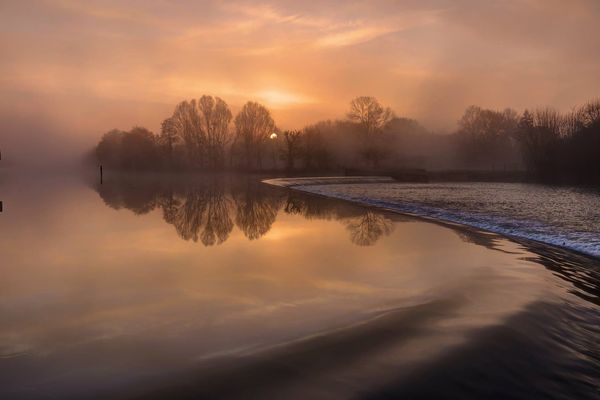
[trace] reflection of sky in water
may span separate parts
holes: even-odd
[[[26,385],[58,393],[77,393],[80,388],[108,387],[113,389],[193,365],[255,354],[306,338],[373,321],[390,321],[410,332],[402,343],[389,339],[385,348],[361,356],[370,361],[367,369],[351,364],[329,372],[345,379],[361,379],[368,383],[388,376],[387,369],[430,360],[450,347],[464,342],[469,331],[496,324],[536,302],[566,298],[577,303],[578,299],[565,293],[565,284],[547,270],[522,259],[529,254],[521,247],[498,237],[455,231],[435,225],[246,182],[223,180],[218,185],[144,181],[108,183],[100,189],[102,200],[94,190],[74,182],[54,182],[50,185],[15,183],[6,187],[5,209],[0,222],[0,251],[2,258],[0,349],[2,370],[11,372],[0,387],[18,389]],[[394,318],[417,307],[426,307],[416,315],[428,318],[395,322]],[[206,227],[220,232],[211,239]],[[491,244],[501,251],[490,251]]]

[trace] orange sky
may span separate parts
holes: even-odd
[[[563,110],[600,94],[600,2],[596,0],[518,0],[495,1],[461,0],[250,2],[141,0],[135,1],[76,1],[72,0],[16,1],[0,1],[0,115],[1,141],[18,144],[17,136],[27,137],[30,130],[48,129],[48,136],[75,139],[80,144],[93,142],[99,134],[113,127],[126,129],[137,123],[156,130],[178,101],[206,94],[222,96],[235,110],[248,100],[259,100],[271,108],[280,128],[296,128],[319,119],[342,117],[352,96],[373,95],[394,109],[398,115],[414,117],[431,129],[449,131],[469,103],[495,108],[550,105]]]

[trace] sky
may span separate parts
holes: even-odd
[[[564,111],[600,94],[600,0],[515,0],[493,1],[470,0],[322,1],[189,1],[143,0],[132,1],[0,0],[0,150],[20,156],[38,151],[62,157],[92,146],[104,131],[142,125],[156,131],[178,102],[208,94],[224,98],[236,112],[247,100],[260,101],[270,108],[279,128],[297,128],[322,119],[343,118],[352,98],[361,95],[375,96],[398,115],[417,119],[426,127],[437,132],[451,132],[466,106],[473,104],[495,109],[551,106]]]

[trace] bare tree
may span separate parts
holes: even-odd
[[[295,162],[296,158],[300,155],[300,148],[302,140],[302,132],[297,130],[293,130],[289,131],[283,131],[284,144],[283,155],[286,162],[286,169],[289,171],[293,170],[295,166]]]
[[[459,121],[457,133],[460,145],[460,151],[464,161],[471,165],[478,166],[484,165],[494,167],[498,164],[508,159],[510,154],[514,154],[513,138],[518,124],[518,117],[515,111],[508,108],[502,111],[489,110],[476,106],[469,106]]]
[[[350,121],[358,124],[361,128],[363,135],[363,141],[361,153],[364,159],[374,167],[378,167],[380,160],[387,155],[387,150],[381,136],[384,127],[393,119],[394,115],[390,108],[381,106],[376,98],[367,96],[361,96],[352,100],[350,104],[350,110],[347,116]]]
[[[226,147],[230,140],[230,136],[229,125],[232,118],[232,114],[226,102],[219,97],[205,96],[200,97],[197,103],[200,117],[200,127],[202,134],[206,139],[206,149],[209,167],[218,168],[224,165]]]
[[[362,126],[367,137],[370,138],[375,134],[380,132],[383,128],[394,116],[393,112],[389,107],[383,108],[376,98],[368,96],[361,96],[352,100],[350,104],[350,110],[347,115],[350,120],[361,125]]]
[[[517,131],[517,138],[521,145],[522,151],[527,167],[543,178],[548,178],[555,175],[558,171],[558,156],[561,136],[572,123],[555,110],[547,108],[535,110],[532,114],[526,109],[519,121]]]
[[[176,123],[174,119],[170,117],[164,120],[161,125],[161,132],[157,139],[158,144],[162,147],[162,151],[166,154],[168,166],[171,167],[173,164],[173,157],[174,147],[181,141],[177,134],[177,128]]]
[[[247,167],[250,167],[251,161],[255,161],[259,169],[262,165],[262,159],[265,143],[276,127],[268,109],[258,103],[250,101],[246,103],[236,117],[234,122],[236,131],[236,143],[241,146]]]
[[[196,100],[182,102],[177,105],[171,118],[178,136],[181,138],[188,156],[188,161],[195,166],[203,166],[205,158],[205,147],[207,140],[205,132],[201,127],[201,119]]]

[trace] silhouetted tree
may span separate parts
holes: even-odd
[[[103,135],[100,141],[96,147],[96,151],[95,152],[99,162],[109,168],[121,168],[122,152],[122,140],[125,132],[115,129],[113,129]]]
[[[361,96],[352,100],[350,104],[350,110],[347,115],[349,120],[360,125],[362,129],[364,145],[361,153],[364,159],[372,164],[376,168],[380,162],[387,154],[385,143],[383,143],[381,134],[385,126],[391,121],[394,116],[392,111],[389,107],[385,108],[373,97],[365,96]]]
[[[197,167],[204,167],[207,140],[206,133],[201,127],[201,118],[198,106],[196,100],[182,102],[177,105],[171,118],[173,126],[177,135],[181,140],[187,155],[187,161],[189,165]]]
[[[224,167],[226,145],[230,142],[230,134],[229,127],[232,117],[231,111],[225,101],[218,97],[202,96],[198,102],[198,106],[201,119],[200,127],[207,141],[207,150],[208,162],[211,168],[215,169]]]
[[[247,167],[251,167],[251,162],[254,161],[256,166],[261,168],[265,143],[268,139],[275,129],[275,124],[268,110],[262,105],[252,101],[246,103],[237,115],[234,122],[236,131],[236,143],[241,149]]]
[[[283,131],[283,158],[285,159],[286,167],[287,171],[292,171],[295,167],[295,160],[299,157],[301,148],[302,136],[302,132],[296,130],[288,131]]]
[[[166,159],[166,164],[171,168],[174,164],[174,157],[175,147],[181,143],[181,139],[178,135],[176,121],[172,118],[167,118],[162,122],[161,127],[161,132],[157,139],[158,144],[161,148],[161,152]]]
[[[498,111],[483,109],[477,106],[471,106],[466,109],[464,114],[458,122],[459,128],[457,132],[462,156],[466,163],[472,166],[489,166],[493,168],[507,159],[507,157],[514,153],[513,139],[518,123],[517,113],[513,110],[508,108],[503,111]]]
[[[159,166],[159,160],[156,145],[156,138],[154,134],[146,128],[140,127],[134,127],[129,132],[125,133],[122,140],[123,161],[123,168],[128,169],[136,170],[143,169],[157,169]]]
[[[568,179],[572,181],[600,182],[600,164],[597,154],[600,147],[600,100],[595,100],[587,103],[566,114],[562,114],[555,110],[549,109],[536,110],[532,113],[525,111],[520,121],[517,136],[521,145],[524,158],[529,169],[542,179]]]
[[[160,167],[160,161],[157,149],[156,136],[144,127],[134,127],[128,132],[116,130],[112,130],[103,136],[96,148],[96,154],[99,162],[109,168],[132,170],[141,170],[156,169]]]
[[[517,138],[520,143],[525,161],[528,168],[540,176],[547,178],[553,176],[557,173],[558,163],[557,155],[561,132],[562,119],[559,113],[554,110],[548,109],[537,110],[532,113],[526,110],[520,118],[517,129]]]
[[[364,133],[368,136],[374,135],[381,132],[383,128],[393,117],[393,113],[391,109],[382,107],[376,98],[367,96],[361,96],[352,100],[350,104],[350,110],[347,115],[350,120],[361,125],[364,129]]]
[[[336,132],[337,128],[333,122],[329,121],[323,121],[316,124],[304,128],[302,136],[303,137],[300,156],[303,161],[303,165],[306,170],[326,170],[331,168],[335,162],[333,142],[337,143],[335,150],[340,151],[344,151],[345,142],[337,139],[341,132]],[[346,151],[349,153],[352,151]]]

